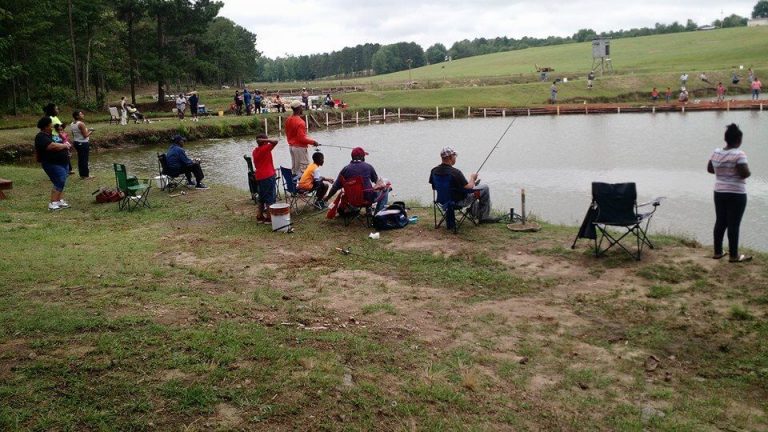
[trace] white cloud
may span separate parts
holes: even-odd
[[[591,28],[599,32],[637,27],[651,27],[658,22],[668,24],[674,21],[684,24],[689,18],[702,25],[733,13],[743,16],[749,16],[756,0],[735,0],[727,3],[711,0],[651,0],[640,2],[627,2],[596,0],[551,1],[507,0],[422,0],[390,0],[386,2],[353,2],[337,0],[318,2],[306,0],[284,0],[280,2],[255,2],[247,0],[225,0],[221,14],[258,35],[257,48],[269,57],[327,52],[365,43],[417,42],[425,48],[437,42],[450,46],[454,41],[479,37],[568,36],[583,28]]]

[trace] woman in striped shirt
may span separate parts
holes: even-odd
[[[736,124],[729,124],[725,133],[726,146],[713,152],[708,163],[707,172],[717,175],[714,190],[714,199],[716,215],[716,220],[714,228],[714,259],[719,259],[725,256],[723,252],[723,241],[726,229],[728,233],[729,252],[730,262],[741,262],[750,261],[752,257],[738,254],[739,229],[742,217],[746,208],[747,200],[745,181],[751,174],[747,162],[746,154],[740,148],[743,134]]]

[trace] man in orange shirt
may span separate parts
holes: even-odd
[[[320,144],[306,135],[306,123],[302,117],[303,109],[303,104],[299,101],[295,100],[290,104],[294,114],[288,118],[285,124],[286,132],[286,136],[289,146],[290,153],[292,161],[292,172],[294,176],[301,176],[309,164],[308,145],[318,146]]]

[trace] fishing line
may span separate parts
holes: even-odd
[[[516,121],[520,116],[515,116],[512,120],[490,151],[478,169],[475,173],[479,173],[490,158],[493,153],[498,147],[504,137],[512,127]],[[535,93],[531,93],[525,105],[527,108]]]

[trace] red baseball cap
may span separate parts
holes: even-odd
[[[366,155],[368,155],[368,153],[364,151],[365,150],[361,147],[356,147],[351,151],[351,155],[352,159],[358,159],[362,158]]]

